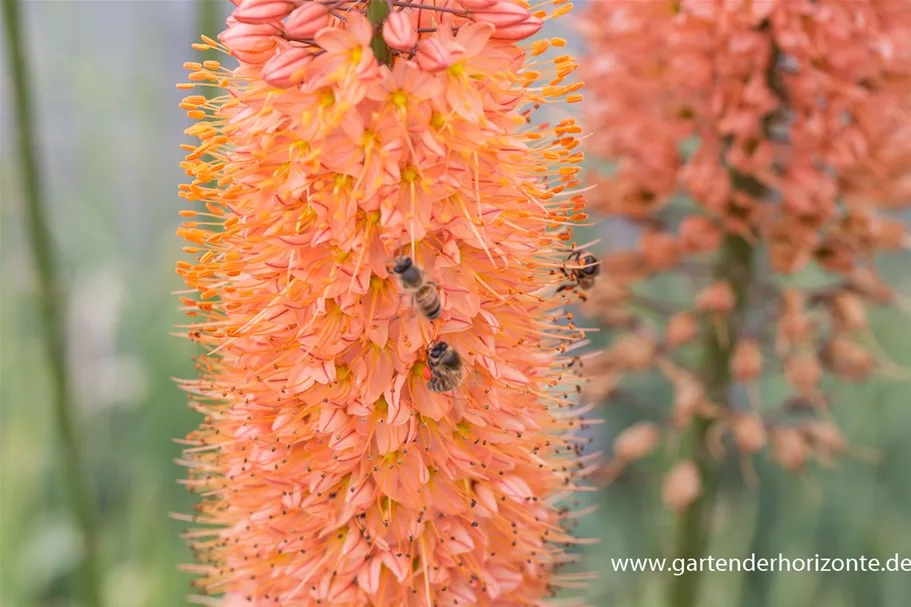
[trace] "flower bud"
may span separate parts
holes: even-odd
[[[877,224],[877,218],[871,211],[854,208],[847,211],[837,224],[836,232],[846,243],[849,247],[855,250],[869,250],[872,243],[874,234]]]
[[[744,453],[754,453],[760,450],[765,444],[767,440],[767,436],[764,423],[760,417],[753,413],[735,415],[732,419],[731,424],[733,429],[734,439],[739,450]]]
[[[256,24],[273,23],[281,20],[291,12],[295,8],[295,3],[289,0],[242,0],[237,9],[233,11],[232,15],[238,22],[250,24]]]
[[[702,490],[700,474],[695,464],[690,460],[684,460],[674,465],[665,477],[662,488],[662,498],[666,506],[674,512],[680,512],[698,498]]]
[[[785,361],[784,366],[784,373],[787,380],[801,395],[811,395],[816,393],[818,384],[822,378],[823,370],[817,357],[812,352],[804,352],[795,355]]]
[[[717,226],[707,217],[697,216],[686,217],[680,224],[679,231],[682,245],[685,250],[691,252],[703,252],[712,251],[718,248],[721,242],[721,233]]]
[[[402,11],[398,11],[390,14],[385,21],[382,29],[383,39],[390,48],[401,51],[410,51],[417,45],[419,37],[417,30],[409,15]]]
[[[673,416],[675,425],[679,428],[685,427],[704,406],[706,402],[706,395],[700,382],[691,376],[684,375],[673,381],[674,387]]]
[[[698,333],[698,324],[692,313],[688,312],[680,312],[669,319],[666,328],[666,342],[669,348],[674,348],[684,344],[694,339]]]
[[[842,378],[854,381],[862,381],[872,372],[875,366],[875,360],[872,354],[846,337],[842,336],[836,336],[828,342],[822,353],[825,362],[835,374]]]
[[[735,304],[735,295],[729,283],[721,280],[710,285],[704,289],[697,295],[696,302],[697,308],[702,311],[718,313],[726,313],[731,311]]]
[[[804,294],[791,288],[783,290],[781,297],[781,304],[779,312],[779,321],[776,328],[776,350],[779,356],[786,357],[795,346],[805,344],[813,338],[813,326],[809,317],[805,311],[806,303]]]
[[[280,30],[272,24],[250,24],[235,22],[218,36],[219,40],[227,47],[242,61],[255,64],[263,63],[271,57],[277,43],[275,37],[280,34]]]
[[[648,232],[642,236],[641,243],[641,247],[645,263],[653,270],[658,271],[670,269],[677,265],[680,260],[680,247],[678,239],[666,232]]]
[[[815,231],[795,228],[794,224],[783,218],[766,230],[766,239],[768,243],[771,266],[774,271],[786,274],[792,274],[798,271],[808,263],[819,238]]]
[[[660,442],[660,430],[656,424],[649,422],[639,422],[620,433],[613,441],[613,448],[615,457],[625,462],[638,460],[652,453]]]
[[[831,312],[834,323],[838,330],[845,331],[853,331],[863,329],[867,327],[867,317],[865,307],[860,297],[854,293],[849,291],[843,291],[833,296],[831,300]]]
[[[317,32],[328,25],[329,21],[329,14],[327,5],[316,2],[307,2],[293,11],[289,16],[285,25],[285,30],[286,36],[292,39],[306,39],[313,38]]]
[[[278,88],[289,88],[300,83],[304,78],[306,70],[313,58],[313,52],[306,48],[291,47],[272,57],[263,67],[262,76],[265,81]]]
[[[903,221],[890,218],[880,218],[877,224],[877,228],[874,235],[874,243],[877,248],[888,250],[897,250],[911,247],[911,240],[908,233],[908,225]]]
[[[432,73],[441,71],[447,68],[456,62],[462,53],[450,51],[440,38],[429,38],[419,42],[415,58],[420,69],[425,72]]]
[[[530,10],[511,0],[497,0],[494,4],[482,9],[477,9],[472,11],[469,18],[476,22],[483,22],[492,24],[498,29],[522,23],[531,17]]]
[[[838,455],[845,452],[847,448],[847,443],[843,435],[835,423],[829,420],[816,419],[807,422],[803,424],[802,429],[806,437],[815,445],[834,455]]]
[[[891,303],[894,295],[892,290],[871,268],[858,268],[850,278],[851,285],[861,296],[865,297],[878,304],[887,305]]]
[[[498,26],[491,36],[492,39],[507,41],[518,41],[529,37],[537,33],[543,26],[543,21],[537,17],[531,16],[524,21],[515,25],[505,26]]]
[[[611,357],[621,369],[633,371],[644,371],[651,367],[654,361],[657,350],[657,345],[651,337],[640,330],[639,332],[623,334],[611,347]]]
[[[746,382],[758,380],[762,374],[762,354],[759,344],[755,339],[747,338],[743,338],[738,343],[733,353],[730,366],[732,375],[736,381]]]
[[[788,427],[774,429],[771,434],[772,457],[784,468],[790,471],[796,471],[803,467],[809,454],[809,449],[805,439],[797,429]]]

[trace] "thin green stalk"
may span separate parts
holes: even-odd
[[[731,384],[730,363],[734,347],[743,329],[746,312],[747,294],[753,275],[753,248],[744,238],[728,233],[721,247],[715,271],[715,279],[730,283],[736,298],[735,309],[725,318],[722,328],[712,324],[707,325],[704,337],[705,359],[705,385],[707,396],[713,402],[725,406],[729,404],[729,391]],[[711,532],[711,517],[718,490],[719,466],[706,451],[706,435],[711,423],[708,419],[699,419],[689,437],[689,453],[699,470],[703,485],[701,496],[687,507],[677,521],[675,558],[691,559],[704,557]],[[672,578],[669,587],[669,604],[673,607],[694,607],[697,603],[701,577],[701,571],[694,571]]]
[[[756,510],[755,525],[749,549],[749,554],[755,554],[759,557],[769,557],[772,553],[773,531],[779,519],[781,492],[779,474],[768,469],[767,474],[763,475],[763,481],[759,488],[758,502]],[[741,586],[739,603],[739,607],[766,607],[771,604],[772,584],[776,577],[760,571],[750,571],[744,573]]]
[[[35,267],[38,290],[38,308],[44,329],[44,341],[50,368],[50,386],[54,417],[58,435],[61,462],[74,517],[81,533],[83,546],[81,580],[85,606],[96,607],[102,606],[100,570],[98,556],[97,529],[89,491],[83,473],[80,439],[76,426],[65,356],[66,346],[62,319],[65,306],[63,293],[58,283],[58,274],[52,251],[52,240],[45,215],[37,158],[28,67],[26,62],[18,0],[1,0],[12,88],[17,145],[26,213],[26,233]]]

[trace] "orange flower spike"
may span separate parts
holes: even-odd
[[[215,62],[188,65],[191,80],[225,89],[214,99],[188,96],[183,104],[200,121],[186,132],[200,140],[182,164],[191,180],[180,193],[197,204],[179,230],[195,260],[177,264],[194,296],[180,302],[195,323],[186,334],[207,349],[197,360],[199,379],[180,383],[205,419],[188,440],[189,487],[202,495],[197,522],[216,527],[187,532],[198,556],[196,590],[229,606],[396,605],[539,605],[555,585],[554,570],[571,559],[563,550],[573,540],[560,524],[567,511],[554,496],[572,492],[587,470],[575,432],[585,425],[571,409],[579,374],[567,353],[583,332],[556,313],[565,242],[573,238],[566,224],[586,217],[575,174],[578,154],[545,157],[581,131],[570,121],[529,130],[529,111],[542,103],[563,103],[572,86],[542,94],[544,83],[563,77],[575,62],[534,57],[519,41],[541,26],[525,5],[507,0],[440,0],[393,9],[388,25],[368,20],[366,3],[338,5],[308,1],[241,0],[219,43],[207,38],[193,48],[221,50],[240,63],[232,71]],[[392,260],[408,256],[439,293],[439,307],[428,321],[427,302],[403,288]],[[434,340],[457,352],[461,369],[444,387],[427,354]],[[391,59],[378,62],[373,50],[385,43]],[[559,217],[559,233],[546,230]]]

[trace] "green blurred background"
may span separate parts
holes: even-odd
[[[183,526],[168,513],[190,511],[192,499],[176,482],[185,472],[173,462],[181,449],[170,439],[184,435],[198,422],[170,378],[192,376],[192,346],[170,335],[172,325],[183,321],[171,292],[181,287],[173,268],[182,246],[174,234],[181,202],[175,190],[184,177],[178,166],[186,119],[177,106],[182,94],[173,85],[184,77],[182,62],[196,58],[188,45],[211,26],[200,26],[201,1],[38,1],[24,2],[22,9],[38,133],[38,147],[55,253],[66,293],[67,353],[92,499],[99,512],[105,604],[120,607],[184,605],[189,579],[176,568],[191,557],[178,536]],[[77,606],[79,537],[68,510],[48,389],[48,369],[36,306],[36,286],[25,236],[22,192],[13,134],[9,72],[4,55],[0,197],[2,201],[2,289],[0,384],[2,443],[0,447],[0,606]],[[745,487],[736,463],[725,469],[710,553],[720,557],[767,555],[889,558],[896,552],[911,558],[911,412],[908,383],[876,379],[861,386],[830,382],[824,388],[835,395],[835,414],[849,440],[880,450],[879,464],[845,458],[835,470],[812,467],[799,476],[781,473],[763,456],[755,462],[762,483],[756,491]],[[587,497],[601,508],[582,522],[578,533],[602,540],[586,550],[583,569],[598,573],[588,591],[592,605],[663,606],[663,584],[670,575],[612,572],[609,558],[659,556],[668,550],[673,521],[660,505],[659,482],[667,463],[660,456],[632,469],[611,486]],[[701,607],[865,606],[900,607],[911,604],[911,573],[810,573],[772,574],[705,573]],[[906,368],[911,367],[911,325],[907,314],[880,310],[873,315],[874,329],[885,348]],[[638,418],[635,412],[613,407],[599,412],[609,422],[599,427],[596,442],[608,448],[613,436]],[[667,403],[671,397],[665,385],[645,376],[628,384],[644,402]],[[883,270],[899,291],[911,296],[907,256],[884,261]],[[629,241],[629,227],[605,223],[585,236],[602,236],[608,244]],[[771,378],[764,394],[782,393],[779,380]],[[229,5],[210,3],[209,20]]]

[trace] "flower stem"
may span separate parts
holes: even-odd
[[[724,320],[724,328],[711,323],[706,328],[704,337],[705,359],[705,387],[708,398],[714,403],[727,406],[731,384],[730,363],[734,347],[743,328],[747,309],[747,295],[753,275],[753,247],[741,236],[728,233],[721,247],[715,271],[715,278],[729,283],[736,296],[735,307]],[[705,447],[706,434],[712,422],[701,417],[695,424],[689,439],[689,453],[699,470],[703,485],[702,494],[679,516],[674,557],[686,559],[699,558],[705,554],[711,531],[711,516],[718,489],[718,464],[712,460]],[[673,607],[694,607],[697,603],[701,572],[696,570],[671,578],[669,589],[669,605]]]
[[[57,429],[61,462],[73,513],[82,536],[82,582],[85,606],[96,607],[102,606],[96,522],[86,481],[83,475],[82,452],[75,419],[65,356],[66,346],[62,319],[65,303],[52,250],[52,239],[45,215],[38,165],[30,89],[18,0],[2,0],[3,19],[12,84],[18,152],[25,206],[27,239],[35,266],[39,312],[44,329],[44,342],[50,366],[50,387],[54,418]]]
[[[748,553],[760,556],[766,556],[772,553],[772,532],[779,518],[781,492],[779,477],[774,474],[769,474],[770,478],[766,478],[759,488],[758,502],[756,510],[755,525]],[[763,572],[751,571],[745,572],[741,583],[739,607],[765,607],[771,604],[771,593],[774,576],[767,575]]]
[[[374,27],[374,31],[371,41],[371,47],[378,62],[391,66],[392,62],[392,55],[383,38],[382,31],[382,25],[390,13],[391,7],[387,0],[369,0],[366,13],[369,21]]]

